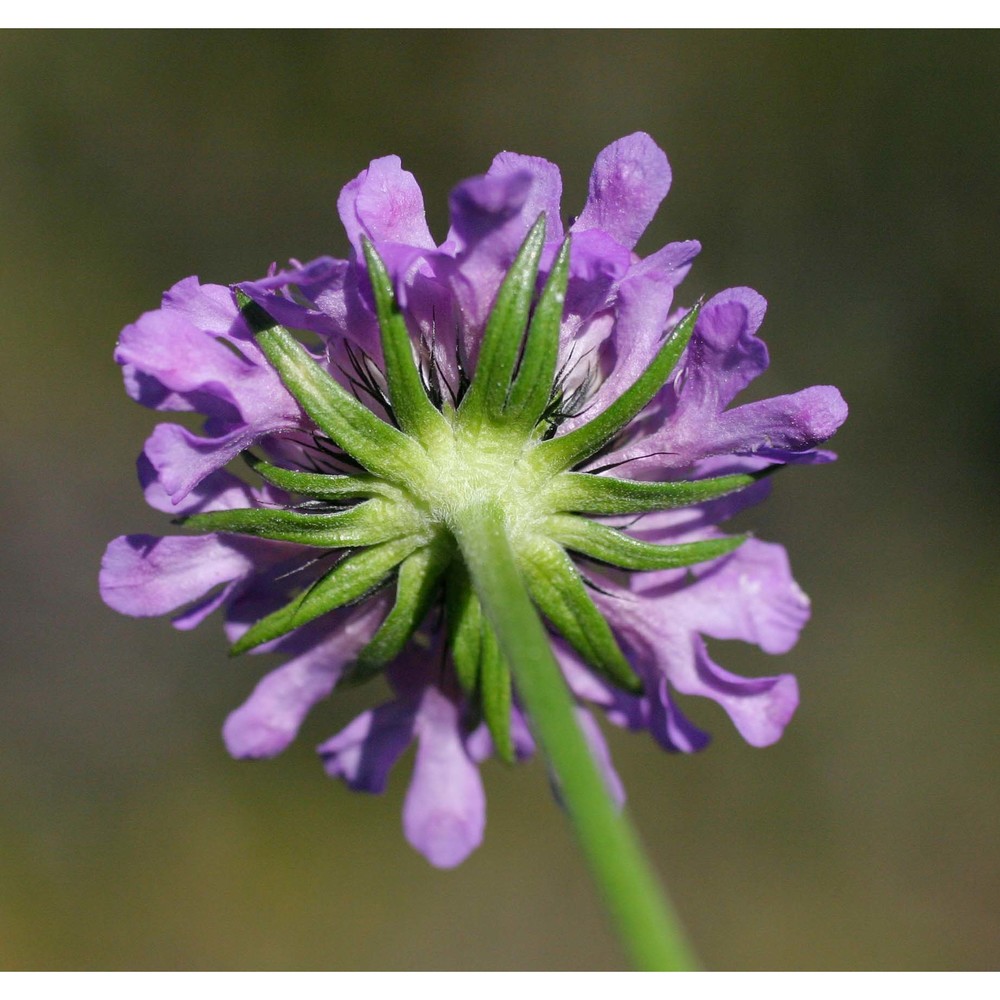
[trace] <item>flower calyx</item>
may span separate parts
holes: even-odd
[[[509,670],[468,575],[451,525],[470,504],[498,507],[530,597],[550,626],[600,675],[623,690],[638,694],[643,686],[588,591],[588,583],[571,555],[630,571],[684,567],[726,555],[743,542],[745,535],[665,546],[643,541],[590,517],[643,513],[700,503],[749,486],[759,477],[744,473],[688,482],[641,482],[573,470],[612,440],[640,413],[675,370],[695,327],[698,304],[669,333],[644,373],[597,416],[565,434],[552,436],[551,413],[559,390],[557,372],[561,324],[569,272],[570,238],[559,247],[539,295],[535,294],[545,237],[544,214],[530,229],[502,283],[485,327],[473,376],[458,403],[434,404],[384,262],[370,241],[362,242],[379,328],[390,423],[361,403],[326,371],[289,332],[238,287],[235,291],[238,307],[285,386],[322,434],[361,470],[349,475],[290,469],[247,454],[251,469],[271,485],[305,500],[287,509],[248,508],[197,514],[180,520],[191,530],[249,535],[343,552],[333,566],[287,604],[253,624],[231,647],[234,655],[274,641],[318,617],[392,584],[396,590],[392,608],[347,675],[358,682],[377,674],[401,652],[437,601],[442,604],[455,676],[474,714],[486,721],[500,758],[514,760],[510,713],[514,697]]]

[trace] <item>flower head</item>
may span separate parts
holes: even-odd
[[[818,447],[847,416],[841,395],[828,385],[741,406],[732,401],[769,363],[759,331],[766,302],[749,288],[733,288],[685,311],[673,299],[700,248],[695,241],[673,243],[642,259],[633,248],[671,185],[667,159],[646,134],[638,133],[611,144],[597,158],[585,207],[566,233],[561,220],[559,171],[545,160],[502,152],[485,175],[462,182],[451,195],[451,230],[439,246],[427,231],[420,188],[395,156],[378,159],[344,188],[337,205],[353,249],[348,260],[320,258],[229,289],[186,279],[166,293],[162,306],[123,330],[116,353],[130,396],[153,409],[202,413],[203,434],[167,422],[155,428],[138,463],[146,499],[195,534],[119,537],[106,550],[101,590],[108,605],[129,615],[173,614],[176,627],[190,628],[221,607],[234,652],[278,652],[286,658],[226,720],[223,738],[236,758],[273,757],[293,740],[306,714],[339,684],[358,683],[384,672],[393,694],[318,747],[327,772],[359,790],[380,792],[398,756],[416,741],[415,768],[403,812],[407,839],[436,866],[459,864],[483,838],[485,802],[477,765],[492,753],[510,762],[531,755],[535,744],[503,655],[464,565],[454,526],[471,505],[498,510],[530,597],[545,619],[584,731],[615,795],[623,795],[589,706],[597,706],[617,725],[646,730],[668,751],[698,751],[709,738],[682,715],[676,695],[701,695],[718,701],[746,741],[760,747],[777,741],[798,704],[794,677],[739,678],[713,662],[705,639],[742,639],[775,654],[791,648],[810,611],[780,546],[721,532],[717,525],[767,493],[767,473],[784,464],[830,460]],[[241,454],[250,468],[249,483],[227,467]]]

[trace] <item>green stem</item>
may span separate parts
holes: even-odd
[[[618,932],[636,967],[643,971],[681,971],[698,967],[673,911],[659,887],[658,880],[644,854],[632,826],[610,798],[606,785],[576,720],[573,701],[550,648],[548,636],[528,596],[508,539],[503,513],[494,506],[474,506],[455,514],[452,526],[485,613],[493,625],[533,731],[551,767],[586,858]]]

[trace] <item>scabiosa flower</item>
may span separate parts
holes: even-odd
[[[532,727],[463,555],[462,518],[473,508],[490,509],[503,528],[532,601],[545,620],[585,735],[615,797],[624,797],[590,707],[598,707],[615,725],[647,730],[667,751],[699,751],[709,738],[683,716],[677,696],[700,695],[718,701],[746,741],[760,747],[777,741],[798,704],[792,675],[742,679],[714,663],[706,640],[739,638],[773,654],[788,651],[809,615],[809,602],[792,578],[782,546],[720,532],[719,524],[767,493],[767,473],[784,464],[822,462],[833,457],[818,448],[846,418],[846,407],[837,389],[824,385],[771,399],[732,406],[736,395],[768,367],[768,352],[758,336],[765,300],[750,288],[731,288],[686,311],[673,298],[701,247],[680,241],[640,259],[633,248],[671,186],[669,163],[647,134],[637,133],[613,143],[597,157],[584,210],[564,232],[559,171],[543,159],[502,152],[484,175],[462,182],[451,195],[451,230],[439,246],[427,231],[420,188],[395,156],[378,159],[344,188],[337,205],[353,250],[348,260],[320,258],[229,289],[188,278],[166,293],[161,307],[124,329],[116,352],[130,396],[149,408],[203,414],[203,434],[167,422],[155,428],[138,463],[148,503],[173,515],[191,535],[118,537],[102,561],[101,592],[111,608],[136,616],[173,614],[176,628],[190,628],[221,607],[233,652],[276,652],[285,658],[225,721],[224,741],[235,758],[273,757],[291,743],[310,708],[341,686],[385,674],[392,694],[318,747],[326,771],[358,790],[382,792],[395,761],[415,741],[415,765],[403,811],[407,839],[437,867],[456,866],[482,841],[486,805],[477,765],[493,753],[509,763],[534,752]],[[229,467],[240,454],[250,469],[249,482]]]

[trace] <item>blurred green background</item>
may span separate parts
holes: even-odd
[[[435,872],[403,842],[399,818],[409,758],[383,798],[359,797],[325,778],[310,748],[370,701],[369,691],[340,694],[313,714],[297,746],[268,764],[236,764],[225,756],[218,727],[261,674],[261,660],[228,661],[217,620],[189,634],[115,615],[99,602],[95,575],[105,543],[120,532],[168,532],[166,519],[144,507],[131,465],[155,419],[126,398],[111,355],[117,332],[186,274],[224,283],[260,275],[271,261],[347,251],[334,206],[339,189],[374,157],[395,151],[422,183],[433,232],[444,238],[448,189],[505,148],[544,156],[562,165],[567,215],[582,207],[593,156],[612,139],[643,128],[668,151],[675,185],[639,250],[695,236],[706,249],[683,289],[687,299],[737,283],[757,287],[772,303],[764,329],[773,369],[752,388],[758,397],[825,382],[840,386],[852,408],[835,465],[779,475],[771,502],[742,516],[745,527],[785,544],[815,611],[798,647],[778,661],[738,644],[715,644],[719,660],[740,673],[796,672],[803,703],[783,742],[765,751],[743,746],[716,705],[687,700],[693,718],[716,734],[712,748],[695,758],[667,757],[642,735],[610,734],[635,818],[708,966],[720,969],[989,969],[1000,965],[998,498],[1000,483],[997,34],[853,33],[366,33],[261,31],[242,33],[0,33],[0,182],[3,494],[0,770],[0,967],[11,969],[611,969],[622,963],[540,766],[484,767],[490,813],[484,847],[456,872]]]

